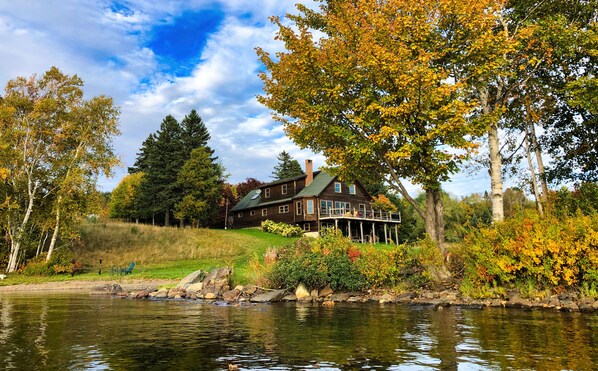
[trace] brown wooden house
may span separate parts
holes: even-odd
[[[342,230],[343,234],[361,242],[376,240],[389,242],[392,238],[392,234],[397,235],[397,229],[400,222],[400,214],[372,210],[372,198],[359,182],[346,183],[325,171],[313,171],[313,164],[311,160],[306,160],[306,174],[273,182],[253,190],[231,209],[232,228],[258,227],[265,220],[300,225],[306,233],[316,233],[324,228],[331,227]]]

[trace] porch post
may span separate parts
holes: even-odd
[[[352,239],[351,226],[351,222],[352,221],[348,220],[348,236],[351,241]]]
[[[361,242],[363,245],[364,241],[364,235],[363,226],[363,222],[360,222],[360,226],[361,238]]]
[[[375,243],[376,241],[375,227],[375,223],[373,221],[372,224],[372,243]]]
[[[384,232],[385,240],[385,244],[388,245],[388,238],[387,229],[387,225],[388,224],[384,223]]]
[[[338,231],[338,219],[335,219],[335,232]]]
[[[395,245],[398,245],[398,227],[395,223]]]

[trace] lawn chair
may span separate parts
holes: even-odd
[[[123,275],[131,274],[135,266],[135,262],[131,262],[128,267],[124,268],[121,269],[120,274]]]

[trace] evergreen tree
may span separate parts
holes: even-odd
[[[273,177],[275,180],[279,180],[289,178],[300,175],[304,174],[303,170],[297,160],[293,159],[291,155],[287,152],[283,150],[277,157],[279,162],[274,168]]]
[[[156,135],[152,132],[142,144],[142,148],[141,146],[140,152],[137,153],[137,157],[133,166],[128,168],[128,173],[132,174],[140,172],[143,172],[147,170],[148,163],[148,159],[151,155],[151,152],[155,150]]]
[[[203,146],[195,149],[191,152],[190,157],[185,163],[178,175],[178,183],[185,196],[175,205],[175,217],[180,220],[192,222],[196,227],[211,225],[213,217],[218,214],[220,197],[222,193],[224,184],[224,170],[222,166],[216,162],[211,156],[213,152],[209,147]]]
[[[206,147],[211,137],[208,130],[200,116],[199,116],[194,108],[189,114],[185,116],[181,123],[183,150],[185,154],[185,160],[189,159],[192,151],[197,148],[202,147]],[[213,154],[212,150],[211,154]]]
[[[181,191],[178,185],[177,180],[178,174],[184,162],[184,154],[182,146],[182,139],[181,128],[174,116],[168,115],[163,119],[160,129],[157,134],[151,151],[147,152],[147,156],[141,166],[145,174],[141,187],[141,201],[143,205],[142,209],[146,210],[153,215],[160,212],[164,213],[164,223],[166,226],[170,225],[170,214],[171,208],[181,199]]]

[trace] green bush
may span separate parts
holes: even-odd
[[[38,275],[70,274],[73,270],[74,265],[73,260],[73,255],[69,248],[65,246],[63,246],[54,250],[50,261],[46,262],[46,253],[43,253],[36,257],[29,260],[21,271],[25,275],[31,276]]]
[[[266,220],[261,223],[261,227],[263,231],[274,234],[283,236],[284,237],[299,237],[303,235],[303,231],[301,227],[297,226],[290,225],[285,223],[277,223],[270,220]]]
[[[323,237],[316,239],[302,238],[291,246],[283,248],[278,251],[278,259],[269,275],[273,286],[291,289],[302,283],[311,289],[319,289],[329,285],[334,290],[360,290],[367,287],[367,281],[354,262],[349,254],[353,247],[350,241],[338,234],[329,234]]]

